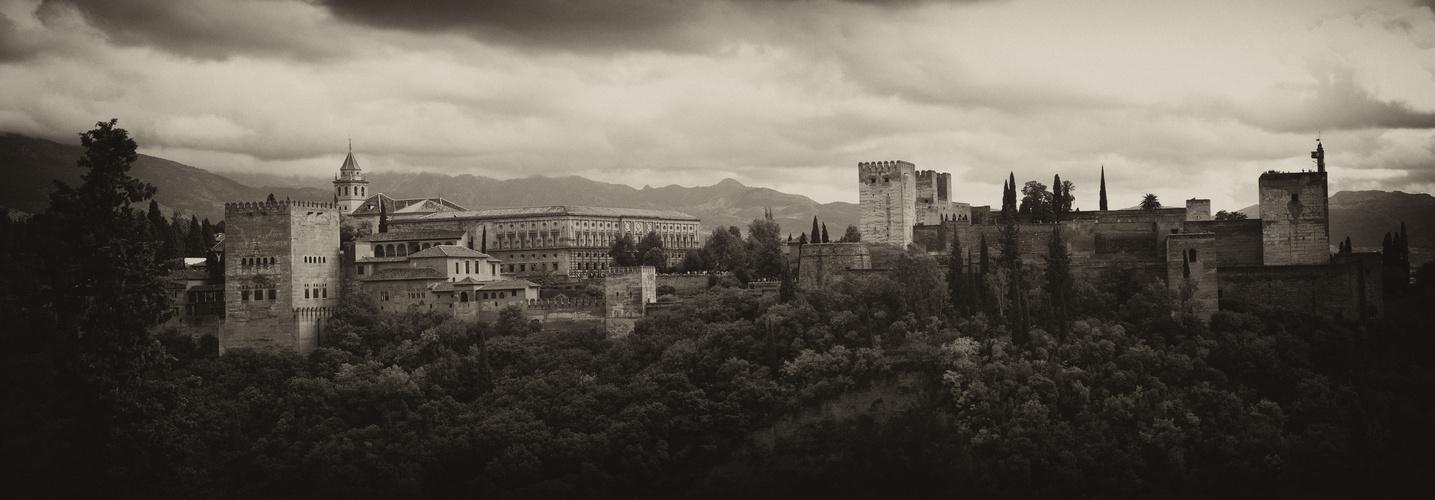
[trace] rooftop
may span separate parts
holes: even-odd
[[[409,259],[420,258],[451,257],[478,258],[490,258],[487,254],[461,246],[455,245],[437,245],[409,255]]]
[[[184,270],[176,270],[169,273],[165,278],[169,280],[204,280],[209,278],[207,271],[192,269],[186,269]]]
[[[507,280],[500,280],[488,282],[477,290],[509,290],[536,287],[540,286],[535,283],[526,280],[518,279],[511,279]]]
[[[377,233],[358,238],[356,241],[365,242],[419,241],[420,240],[453,240],[460,239],[465,233],[465,231],[459,230],[431,230],[408,230],[396,232]]]
[[[425,267],[410,267],[406,268],[394,268],[381,270],[367,277],[361,279],[361,281],[369,282],[374,281],[394,281],[417,280],[445,280],[445,275],[438,270]]]
[[[406,214],[413,215],[431,212],[454,211],[466,211],[466,208],[439,197],[400,199],[395,199],[381,193],[365,199],[362,203],[351,215],[358,216],[377,216],[381,214],[381,209],[391,215]]]
[[[661,210],[626,208],[568,206],[547,206],[543,207],[523,207],[452,211],[433,213],[419,218],[426,220],[445,219],[479,219],[564,216],[623,217],[686,221],[695,222],[700,221],[697,217],[671,210]]]
[[[403,262],[407,262],[408,257],[396,257],[362,257],[357,260],[358,263],[380,263]]]

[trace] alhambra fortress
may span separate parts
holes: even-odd
[[[612,339],[631,333],[634,321],[659,306],[657,288],[668,285],[682,295],[707,288],[707,275],[658,275],[653,267],[616,267],[608,250],[623,235],[659,234],[669,263],[676,265],[688,251],[702,248],[704,231],[700,219],[672,211],[570,206],[523,207],[470,210],[441,198],[397,199],[369,191],[364,175],[351,150],[333,181],[335,203],[288,201],[226,203],[226,233],[215,248],[222,256],[224,283],[208,283],[200,273],[180,271],[170,277],[177,316],[169,325],[220,338],[220,349],[253,348],[312,352],[342,293],[346,276],[386,311],[435,311],[458,318],[492,320],[501,310],[514,305],[546,328],[599,328]],[[1315,171],[1266,172],[1258,178],[1260,219],[1213,220],[1209,200],[1189,199],[1184,207],[1147,210],[1107,210],[1067,213],[1056,223],[1016,222],[1023,262],[1041,266],[1054,230],[1060,232],[1075,271],[1091,280],[1126,272],[1185,293],[1199,316],[1209,317],[1222,299],[1279,306],[1335,318],[1367,318],[1383,314],[1380,253],[1331,253],[1328,214],[1328,190],[1323,147],[1313,152]],[[923,170],[905,161],[860,162],[856,169],[860,203],[860,243],[790,243],[787,248],[800,286],[811,290],[874,271],[873,246],[918,247],[946,262],[957,242],[969,267],[980,244],[995,245],[1005,222],[989,208],[954,201],[950,174]],[[573,285],[540,287],[535,276],[556,277],[603,293],[569,295]],[[351,246],[341,244],[341,226],[362,229]]]

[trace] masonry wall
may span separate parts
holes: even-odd
[[[1329,243],[1327,181],[1326,172],[1307,172],[1281,173],[1269,172],[1261,175],[1259,182],[1259,203],[1263,226],[1263,264],[1269,266],[1320,264],[1328,261],[1331,253]]]
[[[708,290],[709,275],[705,274],[675,274],[673,275],[658,275],[656,278],[656,286],[660,287],[665,286],[670,286],[674,288],[678,296],[688,296],[700,294]]]
[[[801,249],[798,282],[804,288],[813,289],[830,286],[844,278],[849,270],[871,268],[872,264],[870,252],[865,243],[827,243],[803,245]]]
[[[912,241],[912,226],[917,224],[915,166],[911,163],[903,161],[859,162],[858,174],[859,186],[860,220],[859,228],[864,242],[888,244],[904,248]]]
[[[1290,309],[1330,317],[1352,319],[1383,314],[1383,303],[1379,298],[1378,289],[1371,288],[1372,284],[1378,284],[1378,268],[1372,270],[1363,260],[1346,264],[1303,265],[1223,268],[1218,270],[1221,300]]]
[[[620,338],[632,332],[633,321],[644,316],[648,298],[656,298],[656,273],[654,268],[648,266],[612,268],[604,280],[605,319],[609,338]]]
[[[1207,221],[1212,219],[1211,212],[1211,203],[1209,199],[1195,199],[1193,198],[1186,201],[1186,221]]]
[[[916,196],[915,203],[916,225],[927,225],[938,224],[948,218],[953,218],[953,210],[950,202],[951,182],[950,174],[927,170],[915,172],[915,178]]]
[[[1242,219],[1244,220],[1208,221],[1191,221],[1186,224],[1185,232],[1199,233],[1204,232],[1215,233],[1215,238],[1216,265],[1220,267],[1238,267],[1259,266],[1263,264],[1262,234],[1262,221],[1258,219]]]
[[[1208,319],[1219,308],[1219,285],[1216,252],[1216,235],[1212,233],[1189,233],[1169,236],[1166,241],[1167,284],[1169,289],[1178,296],[1185,291],[1187,286],[1192,286],[1192,294],[1185,305],[1189,312],[1204,320]]]

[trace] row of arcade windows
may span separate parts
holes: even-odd
[[[258,289],[254,290],[241,290],[241,301],[247,301],[251,300],[251,291],[253,295],[253,300],[265,300],[265,289]],[[267,290],[267,300],[277,300],[277,294],[276,289],[271,288]]]
[[[241,258],[241,266],[268,266],[278,263],[275,257],[258,257],[260,258],[250,257],[250,258]]]
[[[327,263],[327,256],[307,256],[303,258],[305,263]]]
[[[305,284],[304,297],[306,299],[315,298],[313,299],[327,298],[327,284]]]
[[[482,292],[482,300],[495,299],[502,299],[507,297],[507,292]],[[460,302],[469,302],[470,300],[469,294],[466,290],[460,293]],[[473,292],[476,300],[480,294],[480,292]]]
[[[336,188],[336,194],[340,196],[366,196],[366,187],[360,186],[352,186],[352,191],[350,186],[340,186]]]

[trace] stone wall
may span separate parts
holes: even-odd
[[[673,274],[669,275],[659,275],[655,278],[657,287],[670,286],[676,290],[676,294],[680,296],[688,296],[700,294],[704,292],[708,289],[709,275],[705,274]]]
[[[654,268],[649,266],[612,268],[604,280],[605,318],[631,320],[644,317],[646,304],[656,299],[656,273]],[[609,322],[608,338],[619,338],[631,332],[631,323]]]
[[[916,202],[915,165],[906,161],[859,162],[858,174],[859,186],[860,220],[859,228],[864,242],[887,244],[903,248],[912,241],[912,227],[917,223]]]
[[[813,289],[830,286],[843,278],[848,270],[857,269],[869,269],[872,265],[871,254],[865,243],[826,243],[802,245],[799,267],[798,283],[804,288]]]
[[[1186,232],[1207,232],[1216,234],[1215,247],[1217,260],[1216,265],[1220,267],[1238,267],[1259,266],[1263,264],[1262,238],[1262,221],[1258,219],[1242,219],[1244,220],[1206,221],[1191,221],[1186,224]]]
[[[1263,226],[1263,263],[1267,266],[1318,264],[1327,262],[1330,258],[1327,187],[1327,178],[1325,172],[1303,172],[1285,173],[1268,172],[1259,176],[1259,203]]]
[[[1209,199],[1195,199],[1193,198],[1186,201],[1186,221],[1207,221],[1212,219],[1211,210],[1211,203]]]
[[[1383,314],[1384,305],[1379,292],[1379,268],[1362,257],[1338,264],[1247,267],[1222,268],[1218,270],[1221,300],[1290,309],[1329,317],[1351,319],[1365,317],[1378,317]]]
[[[1219,308],[1219,289],[1218,272],[1216,264],[1216,235],[1212,233],[1188,233],[1169,236],[1166,241],[1167,283],[1169,289],[1179,297],[1187,286],[1193,286],[1192,294],[1186,305],[1189,311],[1206,321]]]

